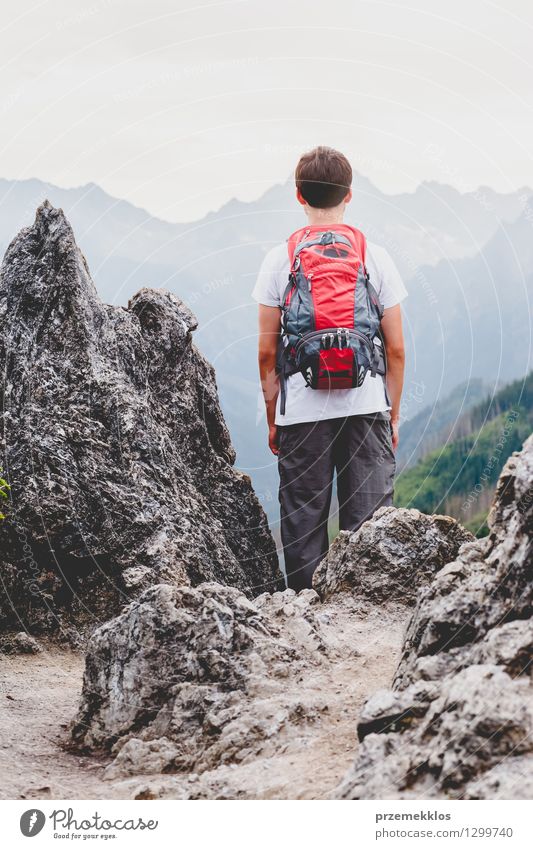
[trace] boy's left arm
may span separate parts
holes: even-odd
[[[381,323],[381,327],[384,339],[387,363],[387,387],[391,402],[392,441],[394,450],[398,447],[399,437],[400,405],[404,378],[405,356],[401,308],[400,304],[385,309]]]
[[[279,392],[279,380],[276,370],[277,348],[279,340],[281,325],[281,313],[280,308],[259,304],[259,342],[258,359],[261,384],[265,403],[269,436],[269,447],[273,454],[278,454],[278,439],[275,421],[277,399]]]

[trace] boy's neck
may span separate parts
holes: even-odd
[[[306,212],[309,226],[326,226],[339,224],[343,223],[344,213],[344,209],[340,210],[334,209],[322,209],[307,207]]]

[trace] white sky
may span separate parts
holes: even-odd
[[[388,192],[411,190],[424,178],[448,182],[463,190],[486,184],[505,192],[533,182],[533,8],[529,0],[416,0],[384,2],[377,0],[235,0],[207,2],[188,0],[26,0],[16,3],[3,1],[0,19],[1,117],[2,124],[0,177],[19,178],[36,177],[66,187],[92,182],[169,220],[192,220],[232,197],[254,200],[272,183],[286,181],[300,152],[321,142],[347,151],[355,168]]]

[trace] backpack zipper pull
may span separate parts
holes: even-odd
[[[308,289],[310,293],[312,289],[312,274],[310,274],[307,279],[308,285]]]

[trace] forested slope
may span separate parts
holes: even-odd
[[[441,512],[452,515],[477,535],[486,534],[486,515],[492,499],[496,482],[507,459],[513,451],[517,451],[533,429],[533,371],[524,379],[511,382],[490,398],[476,405],[462,416],[454,429],[454,438],[440,447],[428,453],[413,466],[400,474],[396,482],[395,502],[396,506],[415,507],[426,513]]]

